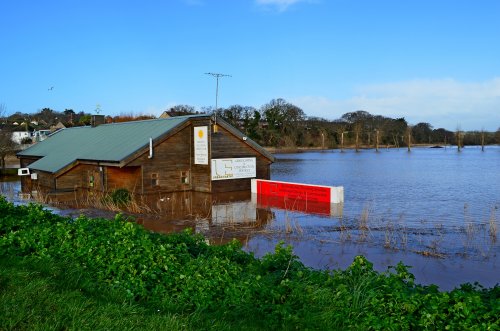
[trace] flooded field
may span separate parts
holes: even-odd
[[[149,196],[136,202],[127,213],[150,230],[166,233],[191,228],[204,235],[214,244],[223,243],[235,238],[242,242],[244,249],[260,256],[272,250],[280,240],[290,243],[304,264],[316,268],[346,268],[357,254],[365,255],[380,271],[401,261],[411,267],[417,281],[423,284],[436,284],[447,290],[465,282],[478,282],[487,287],[500,283],[500,231],[499,227],[500,183],[500,147],[488,147],[484,153],[478,148],[465,148],[460,154],[454,149],[434,149],[414,148],[410,154],[404,149],[381,150],[378,154],[372,150],[365,150],[359,153],[332,151],[277,155],[277,161],[272,167],[272,179],[322,185],[344,186],[345,204],[331,206],[329,213],[314,214],[294,211],[300,205],[293,201],[284,201],[279,208],[262,204],[248,192],[214,195],[187,192]],[[35,198],[60,214],[75,217],[82,213],[93,216],[111,217],[118,209],[109,206],[101,206],[102,197],[73,192],[52,196],[40,194]],[[26,203],[31,197],[20,195],[19,181],[2,181],[1,189],[3,194],[16,203]],[[111,207],[110,212],[90,207]]]

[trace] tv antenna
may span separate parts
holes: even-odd
[[[230,75],[219,73],[215,73],[209,72],[204,74],[209,75],[210,75],[216,78],[216,99],[214,117],[215,115],[215,124],[216,122],[216,115],[218,107],[218,90],[219,82],[218,84],[219,78],[226,77],[233,77]]]

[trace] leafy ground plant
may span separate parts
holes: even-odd
[[[279,243],[274,252],[258,259],[242,250],[236,241],[220,246],[207,245],[203,237],[188,232],[165,235],[150,232],[118,214],[113,220],[87,218],[83,216],[74,219],[57,216],[37,205],[15,206],[0,198],[0,258],[4,261],[14,261],[11,267],[3,268],[0,274],[0,296],[1,302],[0,329],[40,329],[46,318],[59,328],[86,328],[83,324],[75,326],[67,314],[59,314],[60,309],[78,310],[79,305],[87,307],[95,302],[114,309],[119,305],[138,310],[151,317],[151,323],[165,319],[165,323],[172,323],[172,329],[437,329],[500,329],[500,286],[486,289],[477,284],[466,284],[450,292],[439,291],[437,287],[416,285],[407,265],[400,264],[382,273],[375,271],[372,264],[359,255],[346,270],[318,271],[305,267],[294,254],[291,247]],[[17,304],[31,296],[35,315],[13,314]],[[12,290],[20,277],[35,284],[25,292]],[[111,315],[96,315],[96,319],[111,319],[110,328],[119,329],[121,316]],[[60,296],[76,296],[74,300],[62,308]],[[40,273],[37,268],[38,262],[52,267],[49,272]],[[35,288],[40,288],[40,296],[34,295]],[[130,324],[132,329],[134,318],[131,314]],[[103,297],[98,293],[109,293]],[[55,307],[46,310],[42,307]]]

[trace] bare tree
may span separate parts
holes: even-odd
[[[7,155],[14,154],[18,146],[12,139],[12,134],[10,131],[6,131],[2,128],[0,131],[0,168],[5,171],[6,165],[5,159]],[[0,119],[3,123],[5,118],[6,108],[5,104],[0,103]]]
[[[375,144],[376,152],[380,151],[379,150],[379,139],[380,131],[379,129],[375,129],[376,136],[375,137]]]
[[[12,142],[12,137],[11,132],[1,131],[0,132],[0,165],[3,171],[4,169],[5,171],[6,165],[5,158],[9,155],[14,154],[18,146],[17,145],[13,140]]]
[[[458,126],[455,135],[456,133],[456,140],[457,148],[458,152],[460,152],[462,147],[463,147],[463,134],[460,127]]]
[[[409,153],[411,151],[412,137],[412,126],[408,125],[406,129],[405,135],[406,133],[407,147]]]
[[[358,122],[357,122],[353,124],[352,128],[355,134],[355,151],[358,152],[359,152],[360,146],[360,135],[362,131],[362,123]]]
[[[337,136],[337,141],[339,141],[341,148],[341,152],[345,151],[344,150],[344,133],[345,135],[347,129],[348,123],[341,119],[340,119],[333,121],[334,125],[334,130]]]

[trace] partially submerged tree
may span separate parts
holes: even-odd
[[[12,133],[7,131],[2,130],[1,132],[0,130],[0,165],[2,170],[5,170],[6,166],[5,158],[9,155],[13,155],[16,151],[18,147],[18,146],[12,139]]]
[[[407,149],[409,153],[411,151],[412,139],[412,126],[407,126],[405,134],[405,138],[407,145]]]
[[[5,161],[5,157],[16,152],[17,145],[12,139],[12,133],[3,129],[0,132],[0,166],[2,170],[5,170],[6,165]],[[3,125],[6,110],[6,106],[2,103],[0,106],[0,117]]]
[[[455,132],[456,138],[457,149],[460,153],[462,146],[463,148],[463,133],[460,128],[461,127],[457,127],[456,134]]]

